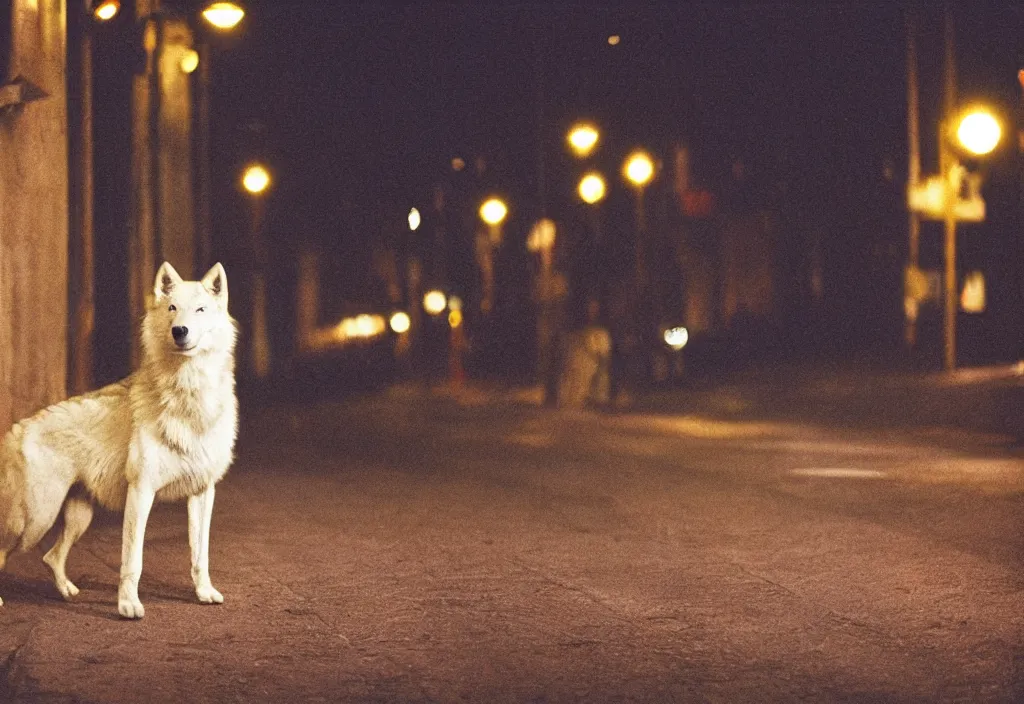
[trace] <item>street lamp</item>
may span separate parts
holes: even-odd
[[[606,191],[606,186],[604,178],[598,172],[590,172],[581,179],[578,186],[578,192],[582,200],[589,205],[594,205],[600,202],[605,197]]]
[[[490,198],[483,203],[480,208],[480,217],[484,222],[492,227],[500,226],[507,214],[507,206],[503,201],[497,198]]]
[[[267,325],[266,268],[266,245],[263,232],[264,198],[271,184],[271,177],[267,168],[260,163],[252,163],[244,169],[241,179],[242,188],[249,194],[251,207],[250,244],[253,256],[251,274],[252,280],[249,360],[251,372],[259,379],[266,379],[270,370],[270,349]]]
[[[242,178],[242,184],[246,191],[253,195],[258,195],[263,193],[270,185],[270,175],[266,168],[260,164],[251,164],[244,170]]]
[[[413,232],[417,230],[421,223],[421,215],[417,208],[414,207],[409,210],[408,219],[409,230]]]
[[[232,2],[214,2],[207,6],[201,13],[203,17],[210,25],[219,30],[228,30],[232,29],[239,24],[244,17],[245,13],[243,9],[238,5]]]
[[[653,177],[654,167],[651,157],[644,150],[637,150],[629,155],[626,160],[624,166],[624,174],[628,181],[638,189],[643,189]]]
[[[183,73],[190,74],[194,72],[198,68],[200,61],[199,53],[193,49],[188,49],[183,52],[179,65]]]
[[[446,309],[448,303],[447,298],[442,291],[434,289],[429,291],[424,295],[423,302],[424,310],[429,314],[434,316],[439,315]]]
[[[568,143],[578,158],[585,158],[590,154],[596,145],[599,139],[599,132],[595,126],[586,122],[580,122],[573,126],[567,136]]]
[[[643,202],[644,189],[654,176],[654,165],[650,156],[644,150],[637,150],[630,154],[624,163],[623,170],[624,175],[637,191],[636,208],[636,223],[637,235],[636,244],[637,250],[638,284],[640,279],[642,260],[642,252],[643,232],[645,228],[645,222]]]
[[[119,12],[121,6],[119,0],[105,0],[96,4],[93,9],[93,15],[97,20],[105,22],[113,19]]]
[[[948,371],[956,367],[956,225],[957,221],[978,222],[985,220],[985,203],[981,196],[981,175],[969,173],[959,159],[959,153],[966,153],[970,158],[984,157],[998,145],[1002,130],[997,119],[984,107],[974,106],[954,115],[952,99],[947,97],[946,118],[939,124],[939,174],[917,182],[908,183],[907,205],[911,211],[924,217],[944,221],[945,270],[943,276],[943,296],[944,302],[942,367]],[[917,292],[909,301],[913,305],[921,299],[924,288],[919,284],[912,288]]]
[[[654,327],[650,320],[652,313],[650,306],[644,306],[644,295],[647,288],[645,257],[645,216],[643,199],[645,187],[650,183],[654,174],[654,163],[649,154],[642,150],[636,150],[629,155],[623,165],[623,173],[626,179],[636,190],[635,278],[636,292],[634,319],[638,328],[636,353],[637,357],[637,372],[642,381],[646,376],[646,366],[644,361],[648,352],[646,345]]]
[[[1001,137],[1001,127],[998,120],[988,111],[982,108],[976,108],[967,112],[961,117],[957,127],[956,135],[959,145],[969,153],[976,156],[983,156],[992,152],[998,144]]]
[[[942,217],[944,224],[944,248],[945,260],[944,283],[944,345],[943,366],[948,372],[956,368],[956,321],[958,298],[957,294],[956,229],[958,219],[984,220],[984,203],[980,195],[980,176],[968,181],[967,172],[952,148],[956,147],[974,156],[983,156],[991,152],[999,142],[1001,131],[998,120],[987,109],[972,108],[955,117],[950,112],[940,129],[939,146],[940,178],[944,186]],[[968,199],[963,201],[961,194],[965,180],[971,189]]]
[[[492,197],[482,203],[479,210],[480,219],[489,226],[486,233],[478,232],[476,239],[476,258],[481,271],[482,286],[481,297],[481,311],[485,314],[489,313],[493,307],[494,297],[494,250],[500,245],[502,238],[501,226],[507,216],[508,210],[507,206],[500,198]]]

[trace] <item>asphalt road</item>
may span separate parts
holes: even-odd
[[[184,505],[158,506],[151,517],[140,593],[147,610],[142,622],[122,622],[115,611],[120,529],[116,516],[101,516],[72,554],[68,572],[82,590],[74,604],[61,602],[37,553],[14,558],[0,581],[0,650],[7,677],[0,677],[0,702],[332,702],[907,701],[1011,702],[1024,700],[1024,540],[1024,459],[1010,438],[989,432],[907,423],[889,429],[790,413],[756,413],[726,394],[705,414],[693,405],[631,413],[564,413],[542,409],[525,398],[467,392],[451,397],[402,388],[350,401],[247,410],[239,459],[217,494],[211,550],[212,579],[227,601],[219,607],[193,603]]]

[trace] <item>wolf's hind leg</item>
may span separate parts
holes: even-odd
[[[79,593],[79,589],[66,577],[66,562],[70,549],[86,530],[90,524],[93,516],[93,505],[87,498],[71,496],[66,500],[64,508],[64,525],[62,531],[55,544],[43,557],[44,562],[50,567],[53,572],[55,584],[58,590],[65,599],[70,599]]]
[[[23,521],[18,520],[17,517],[9,517],[6,527],[0,523],[0,570],[3,570],[9,555],[18,545],[23,527]],[[0,606],[4,605],[2,599],[0,599]]]

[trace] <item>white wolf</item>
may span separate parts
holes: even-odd
[[[142,325],[142,361],[139,369],[125,380],[51,406],[13,426],[0,447],[0,569],[13,549],[30,550],[55,523],[63,507],[64,525],[55,545],[42,558],[53,571],[56,587],[66,599],[79,593],[64,571],[68,552],[91,523],[94,503],[113,510],[124,510],[118,610],[125,618],[142,618],[145,610],[138,596],[146,523],[154,500],[187,499],[192,578],[200,603],[222,603],[223,597],[211,584],[208,567],[208,546],[215,485],[225,474],[233,458],[238,412],[234,373],[235,322],[228,313],[227,277],[218,263],[199,281],[184,281],[168,262],[157,273],[153,296]]]

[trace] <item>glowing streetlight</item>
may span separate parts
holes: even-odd
[[[1001,127],[997,119],[989,112],[983,109],[975,109],[964,115],[958,124],[956,134],[959,144],[970,153],[977,156],[982,156],[988,154],[995,149],[1001,137]]]
[[[500,225],[504,220],[508,212],[507,207],[503,201],[497,198],[490,198],[481,205],[479,212],[481,219],[487,224],[493,227]]]
[[[204,19],[211,25],[219,30],[228,30],[232,29],[239,24],[245,15],[245,11],[238,5],[232,2],[214,2],[207,6],[201,13]]]
[[[270,175],[266,168],[259,164],[252,164],[245,169],[242,179],[242,184],[246,191],[253,195],[258,195],[263,193],[270,185]]]
[[[269,375],[271,354],[267,318],[267,285],[265,267],[266,248],[263,227],[264,195],[271,183],[269,171],[262,164],[252,163],[245,168],[242,175],[242,186],[250,196],[250,240],[256,263],[251,273],[251,284],[250,339],[248,352],[250,369],[257,379],[264,379]]]
[[[572,128],[568,134],[567,139],[571,148],[576,155],[581,158],[588,156],[592,151],[596,145],[599,139],[599,133],[596,127],[589,123],[578,123]]]
[[[674,326],[663,331],[663,339],[666,345],[671,349],[675,351],[679,351],[685,347],[689,338],[689,334],[687,328],[682,326]]]
[[[479,209],[479,215],[488,228],[486,233],[478,231],[475,240],[475,250],[476,258],[481,274],[481,311],[486,315],[492,310],[494,298],[494,251],[502,242],[502,224],[508,214],[508,209],[505,203],[499,198],[493,197],[486,200]]]
[[[114,18],[118,13],[120,9],[120,2],[117,0],[105,0],[96,4],[93,10],[93,14],[96,19],[105,22]]]
[[[423,302],[423,306],[427,313],[435,316],[441,314],[447,306],[447,299],[444,293],[439,290],[430,290],[424,295]]]
[[[634,260],[636,295],[635,303],[638,329],[646,333],[653,332],[652,307],[644,305],[645,296],[649,295],[647,257],[646,229],[644,199],[644,189],[654,176],[654,165],[650,156],[644,150],[636,150],[629,155],[623,165],[623,176],[635,187],[636,193]],[[649,356],[650,350],[638,347],[635,352],[637,356],[638,368],[649,370]]]
[[[390,316],[389,323],[391,330],[397,334],[403,334],[409,331],[411,324],[411,318],[405,311],[397,311]]]
[[[624,165],[624,174],[628,181],[640,190],[649,183],[653,176],[654,168],[653,162],[651,158],[646,152],[639,150],[631,154],[627,159]]]
[[[198,67],[200,59],[198,52],[192,49],[188,49],[184,51],[179,64],[182,71],[186,74],[192,74]]]
[[[606,186],[604,178],[598,172],[592,172],[585,175],[578,184],[578,192],[583,201],[588,204],[593,205],[599,202],[605,197],[606,191]]]
[[[408,223],[410,231],[416,231],[421,223],[421,216],[417,208],[413,207],[409,212],[408,217]]]

